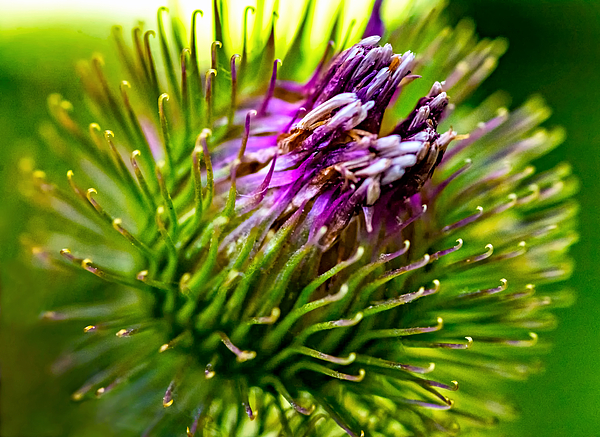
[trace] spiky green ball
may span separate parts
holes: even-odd
[[[338,15],[313,76],[303,83],[292,82],[294,69],[285,69],[302,58],[308,11],[280,71],[280,61],[274,58],[274,28],[244,44],[240,57],[221,44],[227,24],[222,5],[214,3],[215,37],[210,62],[199,59],[195,31],[200,13],[194,13],[189,41],[174,19],[171,38],[166,36],[165,8],[158,11],[158,32],[134,29],[130,48],[117,27],[114,32],[126,79],[118,87],[104,71],[101,57],[79,66],[93,118],[86,119],[59,95],[49,97],[50,109],[56,123],[44,131],[50,147],[65,154],[72,167],[63,183],[39,170],[31,174],[48,229],[31,237],[33,253],[53,268],[96,274],[117,297],[108,304],[46,312],[45,319],[81,319],[88,345],[65,356],[54,368],[61,373],[76,365],[89,365],[93,375],[72,396],[77,401],[99,396],[129,434],[172,435],[188,429],[188,435],[364,435],[383,436],[442,435],[483,428],[514,415],[506,387],[540,368],[539,355],[545,344],[536,333],[553,327],[555,319],[548,309],[568,303],[570,294],[560,286],[572,269],[566,250],[576,239],[572,195],[577,185],[567,164],[537,175],[531,162],[563,141],[562,130],[538,128],[550,113],[538,97],[511,113],[503,108],[502,96],[494,95],[475,108],[462,103],[493,69],[506,44],[502,40],[477,42],[470,24],[444,30],[433,16],[413,12],[396,31],[386,31],[378,22],[378,1],[363,40],[342,52]],[[370,36],[373,29],[383,32],[387,46]],[[246,10],[262,17],[264,10]]]

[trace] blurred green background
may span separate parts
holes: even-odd
[[[566,143],[538,164],[541,168],[566,159],[572,163],[581,180],[580,241],[572,251],[578,265],[571,284],[579,292],[575,306],[560,311],[561,325],[551,335],[557,344],[546,358],[546,372],[514,387],[522,408],[522,420],[497,430],[500,436],[600,436],[600,373],[596,370],[600,355],[600,299],[596,297],[596,284],[600,283],[600,213],[600,143],[600,90],[600,2],[580,0],[467,0],[454,0],[448,8],[449,19],[455,23],[463,16],[475,18],[480,36],[507,36],[511,46],[497,69],[477,94],[482,97],[498,89],[507,90],[513,97],[513,108],[533,93],[542,94],[555,111],[549,125],[561,124],[569,131]],[[67,394],[77,388],[75,376],[56,378],[50,374],[50,364],[70,341],[69,330],[81,328],[67,325],[52,328],[39,323],[39,313],[52,304],[87,299],[96,292],[92,280],[83,295],[66,290],[60,278],[52,279],[43,272],[26,268],[27,258],[19,249],[19,235],[26,230],[29,207],[18,194],[19,177],[18,162],[22,156],[31,156],[63,171],[64,164],[56,163],[35,138],[37,126],[46,118],[46,96],[53,92],[66,93],[78,81],[74,68],[75,60],[108,50],[110,23],[119,22],[126,26],[134,23],[108,14],[100,21],[85,19],[63,23],[58,17],[20,29],[0,29],[0,161],[0,363],[2,375],[0,390],[0,437],[101,436],[112,435],[107,425],[88,426],[94,414],[94,403],[72,404]],[[1,0],[0,11],[11,6]]]
[[[496,89],[504,89],[513,95],[513,104],[519,104],[531,93],[541,93],[554,111],[549,125],[562,124],[567,130],[567,141],[539,163],[539,167],[566,160],[572,163],[581,181],[580,200],[580,241],[572,251],[577,265],[571,283],[579,294],[573,307],[560,311],[561,323],[553,335],[556,344],[551,354],[546,357],[546,372],[517,387],[523,411],[523,418],[506,435],[545,436],[600,436],[600,373],[596,370],[600,355],[600,299],[596,293],[600,277],[600,177],[600,107],[600,90],[595,84],[600,80],[600,2],[591,0],[562,1],[552,0],[490,0],[484,1],[453,1],[449,10],[454,19],[466,15],[473,17],[477,24],[480,36],[505,35],[511,44],[498,68],[480,90],[485,95]]]

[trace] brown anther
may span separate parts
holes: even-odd
[[[389,66],[389,68],[390,72],[394,72],[398,67],[400,64],[400,58],[398,57],[393,57],[393,58]]]

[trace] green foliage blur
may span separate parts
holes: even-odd
[[[573,307],[561,311],[559,328],[550,335],[557,345],[545,359],[547,371],[526,382],[515,384],[515,391],[523,410],[521,421],[498,428],[497,436],[600,436],[600,372],[595,371],[600,357],[600,299],[596,297],[596,284],[600,283],[600,178],[600,108],[599,72],[600,58],[600,2],[589,0],[453,0],[448,9],[450,21],[455,23],[464,16],[474,17],[481,37],[507,36],[511,46],[495,72],[473,98],[480,99],[500,88],[513,95],[513,108],[532,94],[542,94],[555,112],[548,125],[563,125],[569,134],[566,143],[537,164],[543,168],[564,160],[570,161],[581,181],[580,243],[572,251],[578,265],[570,285],[577,290],[578,299]],[[81,382],[76,372],[54,377],[50,366],[81,332],[81,326],[72,323],[51,325],[39,322],[39,314],[47,309],[67,302],[92,300],[100,292],[96,280],[77,285],[77,292],[65,288],[65,280],[27,266],[31,256],[22,252],[19,245],[20,235],[35,225],[27,221],[31,208],[19,193],[19,165],[28,165],[21,158],[29,157],[57,174],[65,174],[68,169],[38,140],[37,129],[47,117],[46,96],[56,91],[77,104],[75,62],[96,52],[107,52],[109,45],[110,22],[82,22],[25,29],[0,30],[0,417],[0,437],[112,436],[107,418],[98,416],[93,402],[74,404],[69,397]],[[95,35],[103,28],[106,38],[92,37],[86,30],[95,25]]]

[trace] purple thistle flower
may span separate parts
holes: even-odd
[[[376,1],[362,40],[343,50],[344,43],[328,44],[311,78],[300,81],[282,67],[301,58],[301,43],[306,36],[306,15],[283,63],[274,58],[274,25],[262,41],[259,20],[251,56],[245,22],[242,55],[230,53],[223,41],[228,23],[222,3],[213,2],[215,36],[210,63],[199,59],[195,31],[200,12],[194,12],[189,40],[174,18],[171,39],[166,36],[163,7],[158,11],[158,32],[133,30],[133,52],[115,28],[115,37],[127,80],[121,82],[118,96],[98,57],[81,66],[82,79],[94,116],[89,128],[59,95],[49,99],[57,130],[47,132],[51,148],[67,142],[73,168],[62,187],[49,182],[41,170],[32,174],[42,206],[49,206],[47,234],[30,237],[33,252],[57,274],[72,267],[71,275],[93,273],[119,298],[110,303],[55,310],[43,314],[47,320],[80,320],[91,343],[85,349],[69,351],[53,368],[57,374],[94,361],[94,372],[72,398],[111,397],[103,403],[131,434],[172,435],[187,426],[189,435],[340,435],[443,435],[487,427],[514,415],[505,386],[539,369],[537,331],[553,327],[555,317],[546,309],[567,304],[571,295],[559,285],[571,271],[567,248],[575,241],[573,193],[577,185],[566,164],[537,175],[530,162],[562,142],[562,131],[537,128],[549,112],[538,98],[509,114],[496,94],[476,108],[461,104],[491,71],[506,45],[500,40],[477,43],[467,25],[440,32],[439,22],[414,10],[402,31],[387,32],[379,15],[381,1]],[[249,7],[245,11],[261,18],[265,11]],[[158,38],[161,56],[152,48],[151,37]]]

